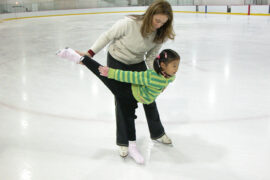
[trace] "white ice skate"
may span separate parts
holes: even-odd
[[[160,142],[164,144],[172,144],[172,140],[165,134],[163,136],[155,140],[159,142]]]
[[[128,154],[128,147],[124,146],[119,146],[119,153],[121,157],[126,157]]]
[[[66,47],[65,49],[60,49],[62,50],[57,51],[56,55],[62,58],[67,59],[77,64],[80,63],[82,55],[81,57],[77,52],[70,48]]]
[[[130,141],[129,144],[128,151],[130,156],[134,159],[136,163],[140,164],[144,164],[144,159],[143,157],[138,150],[136,146],[136,142],[132,141]]]

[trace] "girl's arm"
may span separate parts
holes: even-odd
[[[129,83],[148,86],[151,80],[151,72],[147,71],[135,72],[137,71],[124,71],[122,70],[105,67],[100,66],[99,69],[99,73],[100,71],[101,75],[105,76],[111,79],[117,80],[117,81]]]

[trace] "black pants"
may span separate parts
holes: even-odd
[[[82,61],[82,63],[90,70],[107,86],[114,95],[117,100],[122,103],[117,103],[117,109],[119,109],[119,117],[117,121],[117,144],[127,146],[129,140],[133,141],[136,140],[135,131],[135,126],[134,121],[136,118],[135,111],[138,106],[137,107],[137,102],[132,93],[131,87],[131,83],[125,83],[114,80],[100,75],[99,70],[98,72],[98,67],[101,66],[99,63],[92,59],[87,56],[86,55]]]
[[[128,140],[132,141],[136,140],[135,122],[133,121],[136,119],[135,110],[134,108],[134,114],[128,114],[125,112],[134,107],[137,108],[137,102],[135,107],[134,103],[130,105],[122,98],[117,97],[119,96],[115,96],[116,115],[117,133],[117,144],[120,145],[128,146]],[[156,139],[160,137],[165,134],[164,129],[161,123],[159,115],[155,101],[154,102],[148,105],[147,104],[143,104],[143,105],[147,120],[151,138]],[[139,63],[140,64],[127,65],[118,61],[115,59],[108,53],[107,58],[107,65],[112,68],[125,70],[136,71],[143,71],[147,70],[147,68],[145,62]]]

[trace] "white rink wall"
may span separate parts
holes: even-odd
[[[256,14],[269,14],[269,9],[270,7],[266,5],[264,6],[253,5],[252,7],[251,5],[251,11],[250,9],[251,13],[252,15],[253,13]]]
[[[248,6],[247,5],[245,6],[232,6],[231,9],[231,13],[248,13]]]
[[[166,0],[169,2],[173,5],[182,5],[179,3],[186,4],[192,3],[195,5],[239,5],[252,4],[256,2],[257,1],[251,0],[203,0]],[[58,0],[4,0],[3,3],[11,4],[15,4],[17,2],[22,3],[48,3],[57,1],[60,2],[68,2],[68,4],[73,4],[85,6],[91,5],[93,7],[103,2],[103,0],[62,0],[64,1]],[[131,5],[137,5],[141,3],[150,3],[153,1],[149,0],[130,0]],[[107,2],[119,3],[117,4],[124,4],[129,1],[127,0],[111,0]],[[259,3],[264,4],[270,4],[270,0],[260,0]]]
[[[173,10],[176,11],[180,11],[195,12],[196,10],[196,6],[173,6]]]
[[[227,13],[227,6],[207,6],[207,12],[214,12]]]
[[[44,11],[24,12],[16,13],[0,14],[0,20],[10,20],[16,18],[28,18],[42,16],[46,16],[74,14],[93,13],[111,13],[132,12],[132,11],[136,12],[141,13],[146,10],[147,6],[140,6],[138,7],[125,7],[103,8],[84,9],[64,10],[60,10]],[[227,13],[227,6],[197,6],[198,12],[203,13],[207,12],[212,13]],[[250,13],[252,14],[265,15],[269,15],[269,5],[252,5],[250,9]],[[173,10],[176,12],[186,12],[195,13],[196,11],[196,6],[173,6]],[[242,6],[237,6],[230,6],[231,8],[231,13],[234,14],[247,14],[248,12],[248,5]]]

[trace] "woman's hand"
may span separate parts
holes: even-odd
[[[101,76],[109,77],[108,76],[109,67],[105,66],[99,66],[98,70],[99,70]]]
[[[85,55],[91,58],[93,57],[87,52],[86,53],[78,51],[79,50],[74,50],[81,56],[85,56]]]

